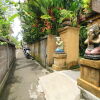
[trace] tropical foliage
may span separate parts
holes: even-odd
[[[11,27],[10,26],[15,17],[19,16],[18,15],[18,14],[9,15],[8,17],[7,13],[9,9],[9,6],[12,4],[14,4],[14,2],[10,2],[9,0],[3,1],[5,0],[0,0],[0,36],[6,38],[8,38],[10,33],[10,29]]]
[[[80,47],[79,45],[80,53],[81,58],[83,55],[84,57],[84,53],[85,51],[87,46],[84,44],[85,39],[86,41],[87,33],[87,26],[81,26],[80,29],[80,36],[79,41],[80,45],[79,43]]]
[[[58,28],[68,25],[73,26],[77,26],[79,22],[85,18],[84,16],[90,11],[89,6],[90,1],[88,0],[29,0],[23,4],[20,4],[20,9],[19,9],[21,17],[22,22],[23,34],[24,41],[28,43],[31,43],[35,41],[48,34],[60,35],[59,34],[57,30],[58,30]]]
[[[17,49],[21,48],[21,41],[19,41],[16,37],[10,36],[11,41],[14,45],[15,43],[15,45]]]

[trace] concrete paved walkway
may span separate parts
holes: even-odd
[[[10,75],[10,76],[7,82],[0,98],[0,100],[45,100],[44,97],[43,93],[37,93],[38,80],[40,76],[46,75],[49,72],[47,71],[36,62],[35,60],[27,59],[24,57],[22,50],[18,50],[16,54],[17,58],[15,68],[14,67],[12,71],[14,72]]]
[[[80,97],[80,91],[77,86],[76,84],[76,80],[80,75],[79,71],[73,71],[69,70],[65,71],[55,72],[48,75],[46,74],[50,73],[38,63],[34,60],[28,59],[27,60],[23,54],[22,50],[17,50],[16,55],[17,58],[16,63],[12,70],[13,73],[11,74],[7,82],[0,98],[0,100],[45,100],[46,97],[46,100],[81,100]],[[43,94],[44,93],[46,94]]]

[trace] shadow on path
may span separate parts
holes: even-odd
[[[16,62],[11,71],[8,79],[6,83],[3,91],[2,92],[1,97],[0,95],[0,100],[33,100],[35,99],[31,99],[29,93],[29,91],[31,87],[32,84],[33,86],[33,91],[35,94],[36,90],[36,89],[38,85],[38,81],[39,77],[44,75],[46,74],[46,70],[42,67],[40,67],[42,66],[35,61],[36,60],[26,59],[24,56],[22,50],[19,50],[17,53],[17,57],[15,58],[17,58]],[[36,100],[45,100],[43,95],[39,95]]]
[[[16,67],[18,64],[16,62],[11,70],[11,72],[6,83],[2,92],[0,96],[0,100],[8,100],[9,95],[13,94],[12,93],[11,91],[10,93],[10,90],[11,86],[15,83],[20,83],[21,82],[21,78],[17,76],[16,78],[14,75],[14,74]],[[12,100],[16,100],[16,97],[15,97],[13,98],[12,99]]]

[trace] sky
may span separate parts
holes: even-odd
[[[24,2],[24,0],[11,0],[15,2],[20,2],[18,1],[23,2]]]
[[[21,29],[22,31],[21,27],[21,23],[19,17],[16,17],[14,20],[13,24],[12,25],[13,34],[12,34],[14,37],[18,36],[18,40],[22,40]]]
[[[16,17],[14,20],[14,21],[11,26],[12,26],[13,34],[11,35],[15,37],[18,36],[18,40],[22,40],[21,30],[22,30],[21,26],[21,22],[19,17]],[[13,12],[17,13],[15,12],[17,12],[16,9],[17,8],[13,9]],[[19,0],[13,0],[11,1],[18,2],[19,2]],[[24,0],[20,0],[20,2],[24,2]]]

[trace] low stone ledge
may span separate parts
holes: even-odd
[[[96,69],[100,69],[100,60],[92,60],[81,58],[79,62],[81,66],[82,65],[85,65],[89,67],[95,68]]]
[[[55,53],[53,57],[58,59],[65,58],[66,58],[66,54],[62,53]]]
[[[80,28],[78,27],[66,26],[62,28],[57,29],[59,30],[58,31],[60,34],[67,30],[68,29],[73,29],[71,28],[75,29],[78,28],[76,29]]]
[[[54,70],[59,71],[63,70],[67,70],[67,67],[63,66],[58,66],[53,64],[52,67],[53,72]]]
[[[91,95],[94,96],[95,98],[97,98],[97,99],[93,99],[93,100],[100,100],[100,99],[98,99],[98,96],[100,98],[100,88],[97,87],[92,84],[80,78],[78,79],[78,84],[81,88],[84,88],[85,90],[87,90],[87,91],[91,91],[91,93],[89,92]],[[88,100],[92,100],[92,99],[88,99]],[[93,93],[92,95],[91,93]],[[95,97],[96,95],[97,97]],[[94,94],[94,95],[93,94]]]

